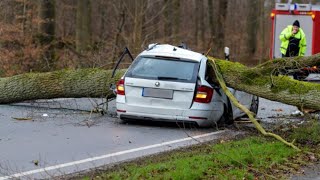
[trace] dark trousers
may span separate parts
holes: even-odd
[[[298,79],[298,74],[299,73],[295,72],[292,74],[294,79]],[[283,54],[282,53],[282,58],[289,57],[287,56]]]

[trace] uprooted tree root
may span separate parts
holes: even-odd
[[[293,148],[298,151],[301,151],[301,149],[294,145],[294,141],[290,143],[288,142],[280,136],[276,134],[268,132],[262,127],[254,117],[253,113],[248,109],[244,106],[238,102],[238,101],[228,89],[224,80],[223,77],[219,71],[215,62],[213,58],[212,57],[208,57],[208,59],[212,61],[212,65],[217,79],[222,89],[228,97],[233,104],[241,110],[246,113],[249,118],[250,121],[255,125],[256,129],[260,131],[264,136],[267,136],[272,137]]]

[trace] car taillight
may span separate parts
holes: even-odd
[[[117,91],[116,91],[118,95],[125,95],[124,83],[124,79],[120,79],[117,83],[116,88],[117,86]]]
[[[213,95],[213,89],[209,87],[205,86],[199,86],[197,89],[197,90],[194,101],[200,103],[210,103]]]

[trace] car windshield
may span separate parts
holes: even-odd
[[[126,78],[127,77],[150,79],[172,81],[195,83],[196,82],[199,65],[199,62],[194,62],[174,59],[164,58],[143,57],[139,57],[131,66],[126,74]]]

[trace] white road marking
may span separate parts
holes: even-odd
[[[62,168],[67,167],[73,166],[98,160],[109,158],[126,154],[136,152],[153,148],[155,148],[168,145],[182,142],[201,138],[213,135],[220,133],[225,131],[217,131],[219,132],[214,132],[200,135],[181,139],[170,141],[152,145],[136,148],[122,151],[114,153],[98,156],[84,159],[67,163],[61,164],[56,165],[38,169],[23,172],[14,174],[12,175],[0,177],[0,180],[5,180],[13,178],[17,178],[34,174],[38,173],[45,172]]]

